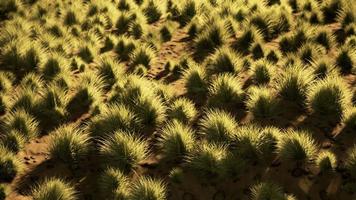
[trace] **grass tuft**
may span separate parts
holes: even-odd
[[[32,196],[34,200],[47,200],[51,199],[62,200],[74,200],[78,199],[77,197],[77,193],[74,188],[74,187],[64,181],[64,180],[56,178],[50,178],[52,179],[47,179],[43,181],[32,189]]]
[[[121,131],[117,131],[112,136],[107,138],[103,140],[100,149],[100,153],[103,159],[103,163],[108,167],[114,167],[120,170],[125,173],[129,173],[132,169],[137,167],[140,162],[147,158],[148,154],[149,154],[147,141],[137,137],[132,134],[125,132]]]

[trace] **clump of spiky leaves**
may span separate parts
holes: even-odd
[[[59,74],[62,73],[68,72],[70,64],[69,62],[64,56],[57,53],[53,53],[53,54],[47,56],[45,60],[44,58],[40,65],[40,71],[42,74],[45,80],[51,80]]]
[[[23,171],[24,167],[21,162],[22,161],[18,159],[15,154],[3,146],[1,144],[0,149],[0,167],[1,175],[0,179],[1,181],[10,182],[15,178],[15,176]]]
[[[16,154],[23,149],[27,140],[26,139],[22,134],[15,130],[11,130],[11,131],[2,136],[1,139],[0,145],[4,145],[3,146],[11,151]]]
[[[3,48],[3,50],[0,55],[0,59],[3,65],[9,68],[13,72],[14,72],[17,77],[20,78],[27,73],[32,72],[38,68],[42,59],[46,54],[45,50],[37,43],[25,37],[20,39],[14,40],[6,44]]]
[[[337,67],[339,67],[341,72],[344,73],[350,73],[354,71],[356,67],[356,51],[352,48],[344,47],[342,48],[341,48],[337,55],[335,63]]]
[[[67,114],[65,107],[67,105],[68,101],[67,91],[56,85],[49,85],[42,94],[40,99],[36,103],[34,107],[34,115],[39,121],[40,125],[43,130],[51,130],[66,120]]]
[[[337,165],[337,159],[335,154],[330,151],[321,151],[323,152],[319,153],[317,157],[315,162],[318,167],[320,171],[320,173],[327,173],[332,171],[336,169]]]
[[[81,115],[86,112],[91,111],[97,107],[101,101],[102,99],[103,89],[105,86],[104,82],[102,77],[95,74],[91,74],[87,73],[82,75],[80,83],[76,85],[74,94],[70,97],[67,106],[66,104],[66,109],[71,117],[76,117]]]
[[[128,197],[128,199],[133,200],[165,200],[167,197],[166,193],[167,193],[166,189],[166,185],[162,180],[154,179],[153,179],[149,177],[142,176],[137,179],[137,180],[133,182],[133,184],[130,188],[130,193]]]
[[[285,135],[280,138],[277,144],[277,152],[280,157],[284,160],[296,163],[296,167],[301,167],[305,164],[307,164],[311,162],[315,159],[318,148],[315,141],[312,137],[311,134],[305,131],[299,131],[289,130]]]
[[[277,113],[278,100],[275,95],[273,91],[272,92],[270,88],[264,87],[252,87],[254,88],[250,88],[248,98],[246,105],[248,109],[253,115],[256,118],[269,118],[275,116]]]
[[[164,13],[164,5],[162,2],[158,2],[155,0],[148,0],[150,1],[146,1],[146,5],[144,5],[143,12],[147,19],[147,22],[150,24],[157,22],[161,17]]]
[[[229,74],[221,74],[223,75],[218,75],[212,82],[209,88],[209,93],[208,102],[209,106],[215,107],[218,108],[223,108],[230,109],[237,106],[242,103],[244,96],[244,92],[242,89],[242,85],[236,76]]]
[[[331,62],[331,60],[325,57],[322,57],[322,58],[315,60],[311,62],[311,65],[313,69],[315,77],[321,79],[323,79],[328,76],[337,76],[338,74],[338,70],[336,70],[334,65]]]
[[[49,148],[50,155],[54,159],[58,159],[65,163],[70,165],[72,167],[77,167],[78,164],[86,158],[89,153],[90,149],[90,137],[73,124],[69,125],[64,125],[58,128],[51,133],[51,142]]]
[[[196,148],[188,155],[187,160],[187,167],[191,170],[196,174],[203,178],[203,177],[216,178],[222,177],[224,175],[226,158],[228,158],[228,154],[227,147],[223,145],[204,142]]]
[[[158,144],[163,154],[165,160],[176,162],[180,162],[195,146],[195,134],[191,128],[181,123],[181,122],[174,121],[166,125],[162,128]]]
[[[121,35],[125,33],[129,30],[130,24],[134,21],[134,17],[135,18],[133,14],[129,12],[121,12],[118,16],[116,20],[115,26],[116,30],[115,31],[117,35]]]
[[[252,14],[249,19],[249,24],[250,24],[256,28],[262,35],[264,40],[268,41],[268,40],[272,39],[272,31],[273,33],[272,27],[272,23],[273,23],[271,18],[268,14],[260,12],[256,12]]]
[[[162,42],[167,42],[171,40],[172,38],[173,33],[177,28],[177,27],[176,23],[171,22],[167,22],[165,25],[160,28],[160,31],[159,31]]]
[[[208,57],[206,63],[207,69],[209,73],[214,74],[229,72],[232,73],[236,73],[240,72],[242,65],[240,56],[230,48],[226,46],[220,48],[215,51],[215,53]]]
[[[60,200],[75,200],[77,199],[76,192],[73,186],[61,179],[57,178],[50,178],[52,179],[47,179],[43,181],[32,189],[32,196],[34,200],[47,200],[51,199]]]
[[[37,91],[41,90],[44,86],[44,82],[41,76],[40,76],[36,73],[29,73],[24,77],[23,77],[20,83],[21,87],[23,88],[27,88],[33,91]]]
[[[206,112],[204,117],[200,120],[199,124],[200,128],[200,134],[202,134],[204,138],[210,142],[217,142],[227,144],[232,140],[234,134],[237,127],[238,126],[236,121],[232,115],[226,112],[219,110],[211,110]]]
[[[345,124],[345,128],[352,130],[356,128],[356,107],[351,107],[353,108],[349,108],[345,113],[345,116],[343,120]]]
[[[91,121],[88,126],[88,130],[92,136],[97,137],[104,137],[114,133],[114,132],[118,130],[129,131],[139,131],[142,126],[136,116],[128,107],[121,104],[114,104],[103,108],[100,115],[95,116]]]
[[[125,173],[128,173],[147,157],[149,153],[148,148],[148,142],[130,133],[121,131],[117,131],[111,136],[103,140],[100,149],[100,153],[103,159],[104,164],[109,167],[114,167],[119,169]]]
[[[261,42],[255,42],[250,46],[250,50],[249,51],[251,52],[252,56],[253,59],[256,60],[263,58],[265,55],[265,51],[264,44]]]
[[[203,66],[198,65],[198,64],[191,61],[189,64],[189,68],[184,71],[183,74],[183,78],[187,92],[188,95],[192,97],[205,97],[205,96],[208,91],[208,78],[206,70]]]
[[[29,112],[33,112],[34,110],[35,104],[39,97],[37,92],[29,88],[21,88],[20,90],[13,94],[13,95],[10,102],[11,111],[18,110],[20,109],[25,110]]]
[[[304,64],[310,64],[311,61],[318,57],[322,55],[325,55],[325,50],[322,46],[314,44],[308,43],[307,43],[300,47],[298,51],[298,55],[303,63]]]
[[[7,114],[5,117],[4,121],[3,130],[8,133],[13,130],[18,131],[22,136],[28,140],[32,139],[39,135],[39,124],[34,117],[25,111],[21,109],[20,110],[16,110]]]
[[[312,28],[303,24],[291,35],[286,35],[282,36],[279,42],[279,47],[282,53],[285,54],[292,52],[296,52],[302,46],[310,39],[311,31],[312,33]]]
[[[107,168],[101,175],[99,179],[99,189],[102,196],[106,199],[126,199],[127,195],[128,195],[129,181],[128,177],[119,170],[114,168]]]
[[[323,14],[324,23],[329,23],[336,22],[338,15],[338,14],[342,9],[344,5],[343,6],[343,1],[337,0],[329,0],[325,1],[321,10]]]
[[[262,182],[254,185],[250,188],[251,192],[251,200],[263,200],[267,199],[280,200],[289,200],[288,195],[286,195],[283,191],[281,187],[273,183],[269,182]]]
[[[78,52],[78,56],[84,61],[87,63],[91,63],[98,54],[99,49],[94,45],[83,41],[83,43],[79,48]]]
[[[137,98],[133,100],[133,109],[136,114],[138,118],[144,125],[152,127],[157,127],[155,126],[159,125],[165,121],[166,117],[166,107],[163,102],[161,98],[157,96],[148,96],[142,95]]]
[[[262,34],[258,30],[253,27],[248,27],[243,30],[242,34],[237,37],[236,41],[232,44],[232,48],[236,50],[236,51],[245,55],[247,55],[249,52],[250,48],[254,42],[258,42],[263,40],[263,38]]]
[[[207,22],[207,24],[204,28],[195,39],[195,56],[198,60],[202,60],[207,56],[215,51],[215,49],[220,47],[224,45],[227,41],[227,40],[230,36],[230,35],[227,30],[226,24],[220,21],[215,20],[211,23]]]
[[[326,117],[330,117],[335,120],[341,120],[348,106],[351,105],[351,93],[348,88],[347,84],[340,78],[336,76],[329,76],[324,79],[317,82],[311,86],[308,92],[308,104],[311,110],[316,114]]]
[[[115,52],[119,60],[124,61],[128,61],[130,58],[130,56],[135,49],[137,45],[135,41],[132,38],[124,36],[120,36],[122,37],[119,37],[117,42],[114,48],[114,52]]]
[[[247,160],[248,161],[253,162],[261,160],[268,160],[272,156],[275,149],[275,144],[279,135],[280,135],[280,131],[276,128],[270,127],[262,128],[258,126],[250,125],[240,127],[235,131],[233,139],[234,153]]]
[[[335,38],[331,32],[326,29],[320,29],[313,38],[313,41],[318,44],[322,45],[325,49],[330,50],[333,46],[334,48],[335,42]]]
[[[275,68],[272,63],[267,60],[264,59],[254,62],[251,70],[253,80],[258,84],[267,84],[271,82],[276,71]]]
[[[133,70],[136,66],[141,65],[143,65],[145,68],[150,69],[153,63],[155,62],[156,58],[156,54],[155,50],[151,47],[146,45],[144,45],[137,48],[131,53],[130,58],[130,66],[132,69]]]
[[[303,104],[305,99],[306,99],[307,91],[310,85],[313,81],[314,80],[314,76],[313,72],[309,69],[296,64],[287,68],[285,72],[278,78],[276,83],[278,92],[284,99],[297,102],[299,104]]]
[[[119,79],[122,75],[123,77],[125,72],[125,67],[120,63],[113,59],[115,58],[109,56],[105,56],[101,58],[98,69],[99,73],[98,74],[102,77],[104,82],[107,87],[111,88],[111,86],[115,84]]]
[[[190,100],[186,98],[178,98],[170,105],[168,110],[167,111],[167,115],[170,120],[176,120],[183,123],[188,124],[190,124],[195,120],[198,113],[198,112],[193,102]]]

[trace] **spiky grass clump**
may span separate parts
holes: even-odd
[[[155,0],[150,0],[145,2],[147,2],[148,3],[144,6],[143,11],[143,12],[147,19],[147,22],[150,24],[157,22],[161,17],[164,13],[163,7],[165,6],[161,3],[163,2],[158,2]]]
[[[0,179],[1,181],[10,182],[15,178],[15,176],[23,171],[24,167],[21,161],[17,158],[15,154],[11,152],[3,146],[0,146],[0,167],[1,175]]]
[[[262,85],[270,83],[273,79],[273,77],[276,71],[274,66],[268,61],[264,59],[263,60],[259,60],[254,63],[251,70],[253,79],[257,84],[262,84]]]
[[[313,72],[310,69],[302,67],[299,65],[295,65],[288,68],[287,68],[285,72],[281,75],[279,79],[277,79],[277,83],[278,92],[283,98],[288,100],[297,102],[299,104],[303,104],[305,99],[306,99],[307,91],[312,82],[313,82],[314,78]]]
[[[284,135],[286,136],[281,137],[277,144],[277,152],[280,157],[284,160],[296,163],[296,167],[300,167],[305,164],[307,164],[311,162],[315,159],[318,148],[315,141],[310,134],[310,133],[303,131],[289,131]]]
[[[299,55],[300,59],[303,63],[304,64],[310,64],[310,62],[320,56],[325,55],[325,49],[321,46],[314,44],[308,43],[299,48],[298,53],[298,57]]]
[[[107,168],[101,175],[99,179],[99,189],[102,196],[106,199],[126,199],[128,195],[129,184],[129,180],[128,177],[119,170],[112,168]]]
[[[264,87],[254,87],[249,90],[249,92],[248,99],[246,105],[248,109],[253,115],[256,118],[269,118],[275,116],[277,113],[278,99],[276,99],[276,96],[270,88]]]
[[[348,88],[347,84],[340,78],[335,76],[331,76],[319,81],[312,85],[308,92],[308,104],[312,111],[316,114],[322,116],[326,116],[336,120],[341,120],[348,106],[351,105],[351,93]]]
[[[131,23],[134,21],[134,15],[131,13],[127,12],[123,12],[119,14],[116,20],[115,26],[116,30],[115,31],[117,35],[122,35],[128,31]]]
[[[126,106],[119,104],[115,104],[106,107],[102,109],[100,115],[94,117],[91,121],[88,126],[88,130],[92,136],[97,137],[104,137],[114,133],[114,132],[118,130],[129,131],[139,131],[142,126],[134,113]]]
[[[65,163],[71,165],[69,166],[74,167],[77,165],[87,157],[89,153],[90,149],[90,137],[85,133],[81,131],[74,125],[63,125],[51,133],[51,142],[49,148],[50,155],[54,159],[58,159]]]
[[[194,97],[204,97],[208,91],[208,78],[207,73],[204,67],[197,64],[191,62],[188,69],[186,69],[183,73],[183,78],[187,92],[188,95]]]
[[[323,15],[324,23],[331,23],[336,22],[338,15],[338,14],[342,9],[344,5],[343,6],[343,1],[337,0],[327,0],[329,1],[325,1],[323,7],[321,8]]]
[[[40,125],[43,130],[51,130],[57,126],[65,121],[68,113],[66,112],[65,108],[68,102],[68,96],[66,91],[58,86],[54,85],[49,85],[43,93],[41,98],[37,101],[34,107],[34,115],[39,121]]]
[[[135,49],[137,45],[137,43],[131,38],[124,36],[120,36],[122,37],[118,38],[118,41],[114,48],[114,52],[115,52],[119,60],[124,61],[128,61],[130,58],[130,56]]]
[[[144,66],[148,69],[150,69],[153,63],[155,62],[156,58],[156,53],[154,49],[152,47],[144,45],[145,46],[141,46],[135,49],[130,56],[130,67],[133,68],[134,68],[139,65],[143,65]]]
[[[125,67],[114,59],[114,58],[107,56],[103,57],[102,57],[100,62],[99,65],[99,76],[103,77],[103,79],[105,83],[109,88],[117,82],[121,76],[124,76],[125,71]]]
[[[224,74],[217,76],[212,82],[209,88],[209,93],[208,102],[209,106],[219,108],[224,108],[229,109],[237,106],[242,103],[244,96],[244,92],[242,89],[242,85],[236,76],[229,74]]]
[[[310,38],[311,33],[313,29],[308,26],[302,24],[294,33],[293,35],[286,35],[282,36],[279,42],[279,47],[282,53],[285,54],[298,51],[298,49],[306,43]]]
[[[353,108],[350,108],[346,111],[345,116],[343,120],[345,124],[345,127],[348,129],[352,130],[356,128],[356,107],[351,107]]]
[[[73,95],[69,98],[68,104],[66,105],[66,109],[71,117],[80,115],[86,112],[94,110],[99,104],[100,103],[102,99],[103,89],[105,86],[104,81],[103,83],[103,78],[95,74],[84,74],[81,78],[81,82],[75,87],[75,91]]]
[[[39,124],[34,117],[27,113],[26,111],[22,110],[18,110],[11,112],[5,117],[4,122],[3,130],[7,132],[9,132],[12,130],[18,131],[24,137],[28,140],[32,139],[39,135]]]
[[[123,173],[128,173],[134,168],[138,166],[139,162],[143,161],[147,157],[149,153],[148,148],[148,142],[140,138],[129,133],[121,131],[118,131],[113,134],[113,136],[106,139],[102,141],[102,144],[100,148],[100,153],[103,158],[104,164],[108,167],[114,167],[120,169]]]
[[[323,152],[319,153],[316,159],[316,163],[319,168],[321,173],[329,172],[335,170],[337,166],[337,159],[335,154],[330,151],[321,151]]]
[[[231,35],[227,32],[228,28],[226,27],[225,23],[219,21],[215,21],[212,23],[207,23],[206,27],[202,31],[195,39],[195,57],[201,60],[202,60],[207,56],[212,53],[218,48],[223,46],[227,41],[227,40],[230,36]]]
[[[79,48],[78,52],[78,56],[84,61],[87,63],[89,63],[93,62],[94,58],[98,55],[99,49],[98,49],[93,45],[89,43],[84,42]]]
[[[226,146],[209,143],[203,143],[198,146],[188,155],[187,160],[187,167],[191,170],[196,174],[203,178],[209,177],[209,179],[222,177],[224,175],[226,158],[228,157],[228,152]]]
[[[317,43],[318,44],[322,45],[325,49],[329,50],[333,48],[335,45],[335,38],[331,32],[326,29],[320,29],[313,38],[313,41]]]
[[[20,86],[23,88],[27,88],[33,91],[37,91],[41,90],[44,86],[44,82],[41,76],[40,76],[36,73],[29,73],[24,77],[23,77],[20,83]]]
[[[171,104],[167,112],[167,115],[170,120],[176,120],[185,124],[190,124],[196,119],[198,112],[194,104],[191,100],[184,98],[178,98]]]
[[[22,134],[15,130],[11,130],[10,132],[1,137],[1,143],[0,145],[4,145],[3,146],[11,151],[16,154],[23,149],[27,140],[26,139]]]
[[[263,160],[268,160],[272,156],[275,149],[275,144],[277,140],[280,131],[275,128],[263,128],[256,126],[252,125],[243,126],[238,128],[234,134],[233,143],[234,149],[234,153],[252,163],[256,161]]]
[[[166,185],[162,180],[154,179],[153,179],[149,177],[142,176],[135,181],[134,180],[133,184],[130,189],[130,193],[128,199],[133,200],[166,200],[167,196]]]
[[[356,52],[355,50],[351,48],[344,47],[340,49],[336,58],[336,66],[339,67],[341,72],[344,73],[350,73],[354,71],[356,67]]]
[[[283,192],[282,188],[275,184],[270,182],[262,182],[254,185],[250,188],[251,192],[251,200],[264,200],[268,199],[279,200],[288,200],[287,195]]]
[[[238,54],[228,47],[224,47],[217,49],[214,54],[207,58],[207,64],[206,62],[207,68],[209,73],[214,74],[229,72],[232,73],[237,73],[241,71],[242,64],[241,61],[242,60]]]
[[[238,52],[244,54],[242,55],[247,55],[249,52],[250,47],[251,47],[254,42],[258,42],[263,40],[263,36],[262,35],[258,30],[253,27],[248,27],[244,30],[243,30],[242,34],[237,37],[236,41],[232,44],[232,48],[236,50]]]
[[[56,200],[76,200],[77,198],[76,194],[77,194],[73,186],[61,179],[55,178],[50,178],[52,179],[47,179],[33,188],[32,192],[32,196],[34,200],[47,200],[51,199]]]
[[[228,113],[223,111],[217,110],[211,110],[207,112],[206,112],[204,117],[200,120],[199,124],[200,128],[200,134],[202,134],[205,139],[206,139],[210,142],[217,142],[227,144],[231,141],[236,130],[238,126],[236,120]]]
[[[272,39],[272,31],[273,33],[272,27],[273,29],[272,24],[273,23],[270,16],[267,14],[260,12],[255,12],[249,19],[249,23],[257,29],[262,35],[264,40],[267,41],[271,39]]]
[[[315,60],[311,62],[311,65],[313,69],[315,77],[321,79],[323,79],[327,77],[328,76],[338,76],[338,71],[333,64],[332,64],[330,59],[323,57],[322,58]]]
[[[179,122],[175,121],[170,123],[163,127],[163,129],[159,132],[161,132],[158,145],[162,151],[164,158],[169,161],[174,161],[180,162],[188,153],[192,151],[195,145],[195,134],[191,128],[186,126]]]
[[[55,54],[51,54],[45,59],[41,62],[40,69],[41,73],[42,73],[45,80],[51,80],[59,74],[62,73],[68,72],[70,64],[68,60],[63,56],[65,55]]]

